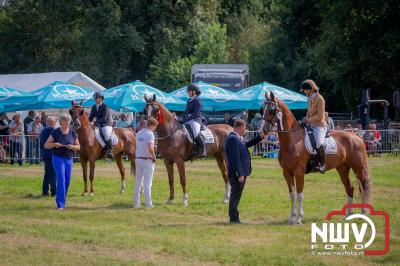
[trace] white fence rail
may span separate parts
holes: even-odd
[[[39,164],[41,160],[41,152],[38,136],[22,136],[0,135],[0,162],[5,162],[23,164],[21,163]],[[367,152],[371,154],[382,154],[380,153],[400,154],[400,130],[388,129],[390,130],[378,130],[379,134],[373,131],[368,130],[364,131],[353,131],[361,137],[362,137],[367,148]],[[264,141],[254,146],[252,153],[253,156],[260,156],[272,158],[277,158],[279,151],[279,143],[276,135],[269,135],[264,140]],[[255,131],[248,131],[245,137],[246,140],[250,139],[259,133]],[[74,158],[79,158],[79,153],[76,152]]]

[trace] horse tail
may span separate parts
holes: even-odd
[[[364,160],[363,167],[364,185],[362,196],[362,202],[366,203],[371,204],[372,190],[372,178],[369,169],[368,161],[366,157]]]

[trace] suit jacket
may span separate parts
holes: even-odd
[[[107,105],[103,103],[104,104],[99,105],[98,111],[96,105],[93,105],[89,116],[89,120],[91,123],[95,117],[96,119],[96,120],[94,124],[96,126],[102,127],[107,126],[111,126],[113,125],[113,121],[112,119],[110,110]]]
[[[327,126],[327,122],[325,116],[325,102],[323,97],[317,92],[315,92],[316,94],[315,96],[314,94],[308,98],[308,108],[306,117],[308,118],[309,122],[312,127],[322,126],[326,127]]]
[[[201,124],[202,124],[202,106],[201,99],[197,96],[188,99],[187,103],[186,108],[183,119],[183,123],[187,122],[193,119],[197,122]]]
[[[252,170],[251,165],[251,157],[248,148],[258,143],[262,140],[259,135],[252,139],[244,143],[237,134],[233,132],[231,132],[228,137],[225,144],[225,148],[227,157],[228,165],[228,177],[233,178],[231,177],[249,176]]]

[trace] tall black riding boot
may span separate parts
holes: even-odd
[[[106,143],[106,149],[107,149],[106,153],[109,158],[112,159],[114,158],[112,150],[112,144],[111,137]]]
[[[206,153],[205,145],[204,140],[200,134],[199,135],[196,139],[197,144],[198,142],[199,149],[199,153],[201,158],[203,158],[207,156]]]
[[[325,151],[323,145],[321,145],[318,149],[319,165],[319,172],[322,174],[324,174],[326,169],[325,168]]]

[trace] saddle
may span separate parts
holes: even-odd
[[[190,125],[184,124],[183,127],[186,135],[190,143],[192,143],[192,151],[190,156],[186,160],[186,161],[191,160],[192,162],[194,158],[198,155],[199,149],[198,144],[195,139]],[[212,133],[210,129],[203,124],[202,123],[199,135],[203,140],[205,144],[211,144],[215,143],[214,135]]]
[[[311,172],[315,172],[318,170],[315,170],[317,166],[319,161],[318,158],[315,138],[314,133],[311,127],[307,126],[305,129],[305,137],[304,142],[307,152],[312,155],[307,165],[306,170],[306,174]],[[331,136],[330,135],[329,131],[328,131],[325,137],[325,143],[324,147],[325,151],[325,154],[336,154],[337,152],[337,145],[335,139]]]
[[[96,139],[102,147],[103,148],[105,148],[106,144],[104,137],[101,131],[98,127],[96,127],[94,128],[95,136]],[[113,146],[117,145],[119,141],[118,137],[117,136],[114,131],[113,131],[111,135],[111,141]]]

